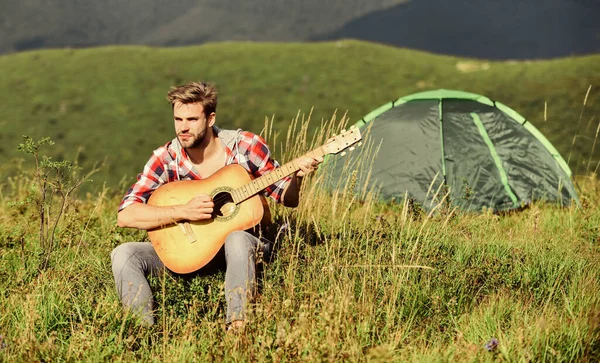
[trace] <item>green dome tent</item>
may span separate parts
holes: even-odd
[[[530,123],[515,111],[499,102],[495,102],[484,96],[466,92],[441,89],[413,94],[386,104],[374,110],[357,123],[366,140],[376,151],[365,149],[360,153],[353,152],[346,157],[327,159],[325,166],[333,167],[336,184],[352,182],[357,190],[377,189],[381,198],[401,200],[406,196],[426,210],[431,210],[448,194],[447,201],[465,211],[481,211],[484,207],[499,211],[518,209],[536,200],[557,202],[564,206],[579,202],[571,179],[571,172],[567,164],[550,142]]]

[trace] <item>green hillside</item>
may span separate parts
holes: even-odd
[[[22,155],[16,150],[23,133],[35,137],[49,136],[57,143],[51,150],[57,158],[73,158],[79,148],[82,164],[88,167],[96,161],[106,159],[109,166],[94,178],[97,182],[108,181],[111,186],[126,176],[131,183],[153,149],[171,139],[173,135],[170,108],[165,99],[169,86],[193,80],[216,81],[221,91],[217,121],[222,127],[242,127],[259,133],[267,117],[274,116],[275,128],[280,132],[286,132],[288,123],[299,111],[308,114],[313,106],[312,120],[329,119],[337,109],[339,114],[347,111],[352,123],[383,103],[414,92],[440,88],[457,89],[483,94],[507,104],[522,114],[538,127],[567,159],[577,127],[584,136],[577,139],[571,160],[575,172],[585,172],[587,162],[593,149],[596,163],[600,158],[600,146],[594,148],[593,143],[600,116],[600,55],[543,61],[507,62],[486,62],[436,55],[357,41],[342,41],[316,44],[276,43],[219,43],[177,48],[111,47],[74,50],[70,49],[24,52],[0,57],[0,155],[6,160]],[[591,88],[581,119],[582,105],[590,84]],[[0,173],[2,179],[10,174],[10,166]]]

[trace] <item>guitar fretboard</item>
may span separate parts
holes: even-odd
[[[321,157],[325,154],[321,147],[320,147],[308,153],[287,163],[280,167],[262,176],[252,180],[252,181],[232,191],[231,194],[235,203],[239,203],[251,197],[287,176],[300,170],[299,164],[299,160],[306,158]]]

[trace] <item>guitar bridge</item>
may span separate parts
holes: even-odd
[[[191,244],[197,241],[197,239],[192,229],[190,224],[187,222],[183,222],[185,223],[179,223],[179,225],[183,233]]]

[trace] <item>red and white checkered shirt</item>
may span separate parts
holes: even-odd
[[[146,203],[153,191],[163,184],[179,180],[199,180],[204,178],[195,170],[187,154],[176,138],[155,150],[146,164],[142,173],[138,174],[136,183],[131,186],[119,205],[119,212],[133,203]],[[267,173],[280,166],[277,162],[271,158],[270,151],[264,139],[254,133],[238,130],[222,130],[215,127],[213,129],[224,145],[227,156],[226,165],[235,164],[240,164],[255,178]],[[263,193],[280,203],[283,192],[291,180],[289,176],[282,179],[265,189]]]

